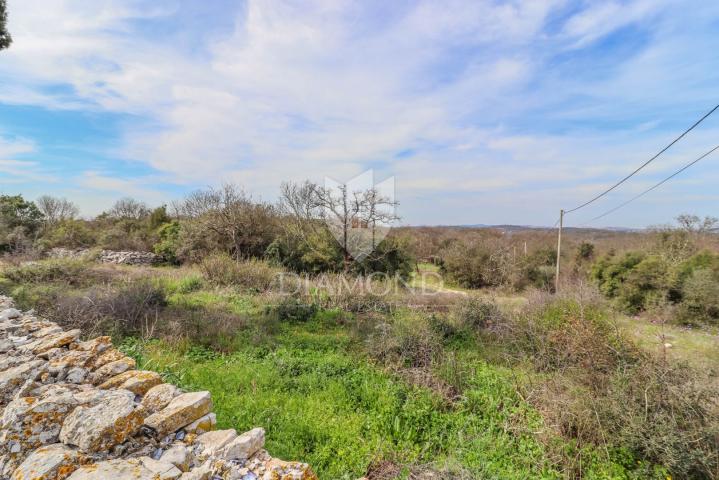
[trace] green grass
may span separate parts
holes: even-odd
[[[273,455],[309,462],[322,479],[360,478],[373,460],[388,460],[401,465],[433,465],[437,468],[473,473],[473,478],[560,478],[546,461],[545,449],[530,432],[541,428],[540,416],[516,394],[510,373],[482,362],[476,364],[464,398],[452,406],[427,389],[411,386],[374,366],[359,354],[357,346],[342,327],[327,327],[327,322],[314,321],[307,324],[284,327],[271,344],[250,345],[248,341],[233,354],[221,356],[196,349],[186,349],[181,353],[162,343],[150,343],[138,355],[144,365],[172,375],[186,388],[211,390],[220,427],[243,431],[261,425],[267,430],[267,447]]]
[[[619,316],[619,325],[623,328],[643,347],[650,351],[664,353],[671,359],[684,360],[699,368],[715,368],[719,363],[719,337],[716,327],[691,328],[677,325],[652,323],[647,318],[633,318],[625,316]],[[671,344],[669,348],[664,347],[665,343]]]

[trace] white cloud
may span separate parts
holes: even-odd
[[[520,221],[516,208],[536,191],[535,206],[558,211],[558,197],[569,203],[591,194],[662,144],[659,119],[643,117],[618,141],[616,132],[587,131],[577,127],[547,133],[545,122],[619,118],[638,103],[645,109],[658,97],[668,104],[666,78],[686,83],[692,74],[717,65],[705,55],[701,65],[673,68],[692,42],[685,32],[673,32],[663,14],[675,7],[672,1],[591,2],[561,23],[555,33],[544,27],[571,5],[567,0],[419,2],[407,5],[325,1],[251,0],[235,13],[235,31],[210,37],[201,47],[203,54],[192,54],[135,26],[136,18],[151,22],[178,13],[174,10],[138,1],[11,0],[9,7],[15,42],[0,64],[0,102],[39,105],[48,108],[106,111],[135,114],[139,119],[123,131],[122,155],[149,165],[163,175],[162,181],[191,186],[234,180],[269,198],[282,180],[325,177],[347,179],[376,164],[397,176],[398,186],[408,197],[428,195],[441,204],[443,195],[493,192],[494,198],[482,200],[498,212],[511,212]],[[604,68],[596,81],[585,73],[578,79],[555,70],[554,56],[572,49],[580,50],[624,27],[651,22],[659,33],[628,60]],[[158,176],[123,178],[96,171],[73,180],[77,186],[160,201],[162,195],[151,186]],[[406,205],[411,221],[421,221],[422,205]],[[711,91],[703,83],[686,95],[700,97]],[[5,162],[0,172],[33,167]],[[47,88],[62,84],[72,87],[59,93]],[[406,158],[395,155],[411,150]]]

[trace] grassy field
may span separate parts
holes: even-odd
[[[0,280],[0,289],[16,297],[23,308],[38,307],[43,314],[58,315],[42,308],[59,298],[88,296],[97,286],[114,291],[146,280],[164,296],[163,312],[170,326],[169,331],[152,330],[152,335],[114,334],[122,349],[137,359],[140,367],[160,371],[168,380],[189,389],[208,389],[212,394],[220,427],[243,431],[259,425],[267,429],[267,448],[274,456],[308,461],[322,479],[355,479],[365,475],[374,480],[409,479],[422,472],[432,472],[440,478],[476,479],[557,478],[617,479],[668,478],[662,467],[644,463],[627,452],[578,443],[560,436],[547,424],[537,403],[526,396],[531,387],[551,377],[533,370],[533,364],[507,360],[508,350],[478,334],[456,329],[441,315],[399,307],[386,312],[353,313],[334,308],[315,308],[300,316],[277,314],[278,298],[266,292],[211,285],[194,269],[106,267],[86,267],[85,281],[70,286],[61,275],[21,284],[8,279]],[[698,350],[709,361],[718,358],[716,339],[709,332],[684,330],[671,328],[672,354],[689,358]],[[402,356],[388,360],[386,352],[376,353],[386,340],[377,329],[387,324],[395,327],[391,340],[398,338],[400,348],[423,354],[426,348],[428,361]],[[621,327],[637,335],[646,348],[655,348],[656,325],[623,317]],[[524,297],[484,294],[479,297],[494,298],[505,311],[515,311],[527,302]],[[186,315],[195,327],[172,322]],[[437,344],[421,344],[425,330]],[[220,328],[217,318],[235,323]],[[456,298],[464,298],[468,292],[459,292]],[[570,468],[567,459],[578,459]]]
[[[322,315],[301,326],[284,326],[272,337],[261,343],[253,343],[247,338],[238,338],[236,352],[219,356],[208,350],[188,345],[182,349],[159,342],[142,345],[126,344],[128,351],[135,354],[143,366],[165,372],[188,388],[211,390],[220,426],[245,430],[260,425],[267,429],[269,451],[284,458],[300,458],[312,464],[322,479],[357,478],[372,470],[396,471],[402,479],[413,469],[431,468],[470,478],[559,478],[559,474],[548,465],[543,447],[530,432],[541,428],[541,418],[514,391],[512,373],[475,361],[471,382],[462,399],[451,404],[427,388],[414,386],[373,365],[362,356],[344,328],[330,325]]]

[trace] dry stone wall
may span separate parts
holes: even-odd
[[[282,461],[271,457],[264,448],[265,432],[261,427],[242,433],[231,430],[215,430],[216,419],[209,392],[185,392],[166,382],[156,372],[136,370],[134,360],[113,347],[108,336],[83,341],[79,330],[66,331],[56,324],[36,317],[32,312],[22,312],[14,308],[11,298],[0,296],[0,467],[0,480],[131,480],[312,480],[317,478],[306,463]]]
[[[133,265],[153,265],[162,261],[161,257],[151,252],[133,251],[122,251],[102,250],[98,253],[88,249],[79,249],[53,248],[48,252],[48,256],[52,258],[57,258],[94,259],[102,263]]]

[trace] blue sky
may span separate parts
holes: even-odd
[[[34,198],[45,193],[77,201],[85,215],[97,214],[122,196],[132,196],[158,206],[195,189],[230,181],[266,200],[275,200],[281,181],[332,178],[345,181],[372,167],[378,181],[394,175],[400,214],[405,224],[553,224],[559,210],[582,203],[645,161],[719,101],[719,3],[664,0],[606,1],[535,0],[519,1],[318,1],[64,0],[9,0],[9,27],[16,42],[0,55],[0,191]],[[719,216],[719,158],[710,157],[675,180],[595,225],[640,226],[665,223],[681,212]],[[719,113],[629,183],[596,204],[566,219],[576,225],[626,200],[719,142]]]

